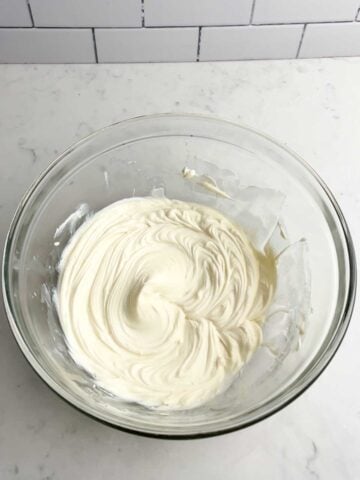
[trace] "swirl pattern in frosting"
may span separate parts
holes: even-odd
[[[268,305],[271,301],[276,280],[276,271],[273,257],[269,251],[263,254],[255,250],[247,236],[237,224],[216,210],[202,205],[161,198],[138,198],[114,203],[98,212],[77,231],[64,251],[61,261],[58,294],[59,316],[70,352],[76,362],[93,375],[99,385],[115,395],[146,405],[172,409],[191,408],[204,403],[223,390],[250,358],[262,340],[262,326]]]

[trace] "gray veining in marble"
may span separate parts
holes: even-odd
[[[136,115],[160,112],[185,112],[206,113],[251,125],[284,142],[305,158],[321,175],[336,195],[349,223],[356,245],[360,246],[360,160],[360,59],[312,60],[200,64],[8,66],[0,66],[0,247],[4,242],[5,234],[16,205],[29,185],[52,160],[71,143],[104,125]],[[0,313],[0,480],[58,480],[66,478],[107,479],[197,479],[201,476],[206,479],[305,480],[354,480],[360,477],[360,392],[358,378],[360,369],[359,344],[360,338],[359,309],[357,305],[348,333],[336,357],[321,377],[304,395],[278,414],[248,429],[225,436],[203,440],[178,442],[141,438],[110,429],[77,412],[54,394],[35,374],[22,356],[10,331],[2,307]]]

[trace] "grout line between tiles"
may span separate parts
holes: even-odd
[[[32,27],[20,26],[2,26],[1,25],[0,30],[10,29],[14,30],[19,29],[29,29],[33,28],[39,30],[85,30],[98,29],[115,30],[130,29],[138,29],[142,28],[139,26],[133,27],[115,27],[81,26],[75,26],[77,27],[69,26],[36,26]]]
[[[31,7],[29,0],[27,0],[27,4],[30,17],[31,18],[32,26],[33,27],[35,26],[34,21],[33,15]]]
[[[44,29],[53,30],[63,29],[68,30],[74,29],[79,30],[83,30],[95,28],[96,29],[114,30],[131,29],[139,29],[143,27],[139,26],[123,26],[119,27],[99,26],[49,26],[40,26],[34,25],[33,28],[40,30]],[[199,28],[197,25],[174,25],[170,26],[145,26],[146,29],[182,29]],[[284,23],[252,24],[251,26],[258,27],[285,26],[303,26],[305,22],[299,22],[295,23]],[[224,28],[225,29],[231,27],[245,28],[250,26],[249,24],[230,24],[228,25],[202,25],[200,28]],[[348,21],[315,22],[307,22],[306,25],[325,25],[340,24],[353,24],[358,23],[353,20]],[[1,26],[0,30],[5,29],[31,29],[33,27],[20,26]]]
[[[144,29],[145,26],[145,5],[144,0],[141,0],[141,24]]]
[[[354,23],[354,20],[332,20],[330,21],[307,21],[306,24],[313,24],[318,25],[327,24],[325,25],[333,24],[337,24],[341,23],[348,24]],[[302,21],[297,22],[286,22],[280,23],[282,22],[266,23],[256,23],[252,25],[256,26],[274,26],[279,25],[277,26],[284,25],[303,25],[304,21]]]
[[[198,35],[197,56],[196,57],[196,62],[199,62],[200,60],[200,56],[201,42],[202,28],[200,25]]]
[[[307,25],[308,24],[304,24],[300,40],[296,55],[296,58],[298,58],[300,53],[304,37]]]
[[[202,25],[201,28],[229,28],[236,27],[240,28],[252,26],[257,27],[285,26],[303,26],[305,21],[300,21],[298,22],[292,22],[262,23],[258,23],[244,24],[246,23],[238,24],[216,24]],[[355,23],[354,20],[341,20],[337,21],[309,21],[305,24],[323,25],[324,24],[328,25],[333,24],[350,24]],[[195,28],[199,25],[182,25],[172,25],[168,26],[158,25],[147,25],[146,28],[151,29],[191,28]],[[129,28],[127,27],[101,27],[104,28]],[[131,27],[134,28],[140,28],[138,27]]]
[[[95,28],[90,29],[92,30],[92,35],[94,50],[95,55],[95,59],[96,63],[99,63],[98,58],[97,46],[96,41],[95,32]]]
[[[254,15],[255,7],[256,0],[253,0],[252,6],[251,8],[250,19],[249,23],[250,25],[252,24]]]

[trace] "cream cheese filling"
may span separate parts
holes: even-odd
[[[262,328],[267,308],[272,298],[276,281],[276,269],[271,251],[261,253],[255,250],[247,236],[238,225],[218,211],[203,205],[162,198],[138,198],[113,203],[97,213],[76,232],[65,249],[61,260],[58,290],[58,305],[60,321],[71,353],[75,361],[95,377],[97,384],[115,395],[149,406],[177,409],[195,407],[207,401],[223,390],[250,358],[262,341]]]

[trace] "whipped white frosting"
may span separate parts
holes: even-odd
[[[75,361],[95,377],[97,384],[118,396],[150,406],[179,409],[197,406],[207,401],[225,388],[244,363],[248,361],[261,342],[264,317],[272,297],[276,279],[274,259],[270,251],[263,254],[256,251],[241,228],[219,212],[203,205],[160,198],[143,198],[116,202],[98,212],[79,229],[70,241],[62,256],[58,289],[59,316],[70,351]]]

